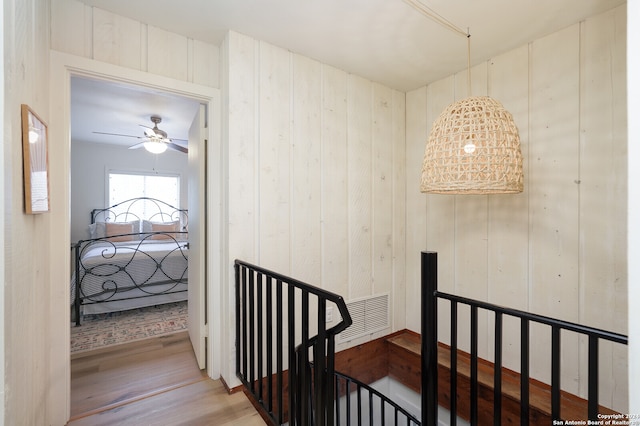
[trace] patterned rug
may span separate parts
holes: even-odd
[[[71,328],[71,354],[104,347],[183,331],[187,329],[187,301],[161,305],[125,311],[91,315],[84,315],[82,319],[82,325],[77,328],[73,322]]]

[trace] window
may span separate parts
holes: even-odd
[[[110,206],[133,198],[146,197],[158,199],[176,208],[180,208],[179,187],[180,189],[180,179],[179,175],[159,174],[148,175],[141,173],[135,173],[113,172],[108,172],[108,205]],[[136,210],[130,212],[141,218],[147,218],[146,210],[150,208],[153,213],[157,213],[157,206],[152,207],[147,203],[136,203],[131,208]]]

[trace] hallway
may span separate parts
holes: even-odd
[[[221,382],[209,379],[204,372],[198,370],[187,332],[175,334],[72,355],[71,370],[71,417],[70,426],[91,425],[178,425],[182,424],[197,425],[264,425],[265,423],[242,392],[229,395]]]

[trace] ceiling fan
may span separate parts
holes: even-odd
[[[99,134],[137,138],[143,141],[129,147],[129,149],[136,149],[143,147],[148,151],[157,154],[163,153],[166,149],[170,149],[185,153],[188,153],[188,149],[181,145],[174,143],[174,141],[180,141],[187,142],[185,139],[179,139],[169,138],[166,132],[158,128],[158,124],[162,121],[162,117],[153,115],[149,118],[154,124],[153,128],[143,125],[139,125],[144,128],[144,136],[139,136],[99,132],[92,132],[96,134]]]

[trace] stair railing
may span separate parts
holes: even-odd
[[[608,341],[623,345],[628,345],[628,336],[557,319],[440,292],[437,288],[437,252],[422,252],[421,261],[422,287],[422,341],[421,345],[422,357],[421,363],[422,375],[422,424],[426,426],[438,425],[438,300],[447,300],[451,303],[450,338],[450,366],[451,370],[448,394],[450,398],[450,415],[449,424],[456,425],[457,365],[457,305],[465,305],[470,307],[470,344],[471,348],[470,369],[470,423],[474,425],[482,423],[478,409],[479,393],[478,364],[478,309],[493,313],[495,321],[494,340],[494,370],[493,411],[491,415],[494,425],[500,425],[502,418],[502,355],[503,317],[507,316],[519,319],[521,328],[520,339],[520,425],[530,425],[529,375],[531,342],[530,337],[531,323],[547,326],[551,332],[551,346],[549,356],[551,360],[551,416],[553,420],[562,420],[561,401],[561,333],[581,335],[588,338],[588,397],[587,418],[595,424],[599,421],[599,342]]]
[[[235,260],[236,296],[236,373],[246,389],[274,425],[280,425],[288,421],[290,425],[333,425],[335,413],[335,390],[334,386],[335,360],[335,336],[351,325],[352,320],[345,303],[341,296],[286,276],[240,260]],[[327,329],[326,314],[328,304],[334,304],[341,318],[336,325]],[[288,397],[285,405],[285,392]],[[316,367],[311,369],[310,362]]]

